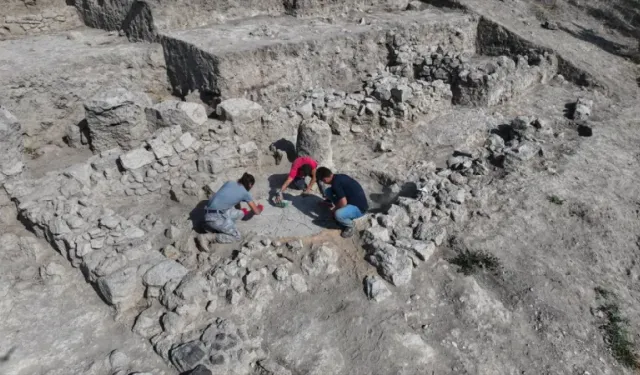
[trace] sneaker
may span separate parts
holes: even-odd
[[[343,229],[343,231],[341,233],[341,237],[345,238],[349,238],[353,236],[355,231],[354,227],[350,227]]]

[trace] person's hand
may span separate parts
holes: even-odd
[[[305,189],[307,190],[303,191],[302,195],[305,196],[309,196],[313,193],[311,193],[311,189]]]
[[[282,202],[283,198],[283,195],[281,190],[279,188],[276,192],[276,197],[274,199],[275,203],[279,203]]]

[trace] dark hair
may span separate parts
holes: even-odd
[[[238,181],[238,183],[242,184],[245,188],[248,192],[255,183],[255,179],[254,176],[250,174],[245,172],[242,176]]]
[[[300,167],[300,172],[302,172],[302,175],[305,176],[311,176],[312,171],[312,167],[308,164],[305,164]]]
[[[321,167],[317,169],[316,173],[316,177],[320,180],[322,180],[329,177],[333,174],[331,170],[325,167]]]

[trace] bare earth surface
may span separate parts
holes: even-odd
[[[226,3],[215,10],[195,0],[188,5],[194,20],[173,16],[164,4],[90,1],[10,2],[0,26],[0,375],[127,375],[514,374],[635,374],[640,368],[640,132],[639,1],[460,0],[411,2],[370,1],[332,6],[316,1],[270,5],[243,1],[241,11]],[[310,197],[290,189],[287,208],[276,207],[271,199],[289,172],[291,147],[359,180],[367,194],[372,210],[357,222],[357,235],[344,239],[316,187]],[[257,181],[251,192],[265,212],[238,222],[242,242],[222,245],[202,229],[202,205],[226,181],[237,179],[247,170]],[[96,150],[97,140],[114,148]]]

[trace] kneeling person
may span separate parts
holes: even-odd
[[[355,231],[353,220],[362,217],[369,208],[365,193],[361,185],[355,180],[348,175],[340,174],[333,174],[327,167],[320,167],[317,171],[317,178],[322,181],[331,186],[324,191],[325,198],[331,201],[334,205],[332,211],[337,222],[343,227],[342,236],[346,238],[351,237]]]
[[[237,181],[228,181],[210,198],[205,209],[205,226],[208,231],[217,233],[216,237],[216,241],[220,243],[229,243],[236,242],[241,240],[241,236],[236,226],[236,221],[245,216],[244,209],[240,209],[240,203],[246,201],[254,214],[259,215],[262,211],[262,206],[255,203],[249,191],[255,183],[254,177],[250,174],[244,173],[242,177]]]

